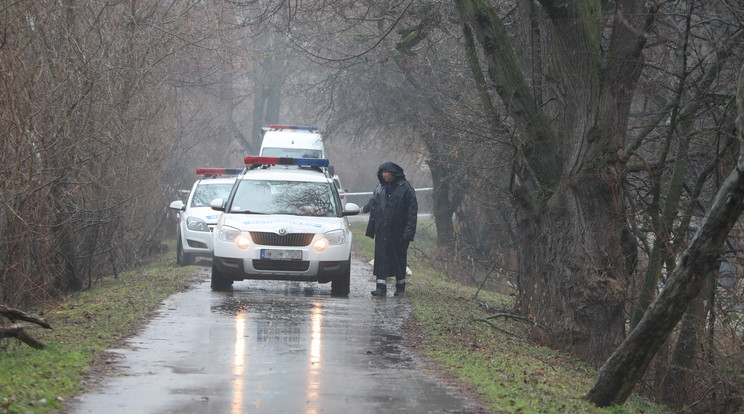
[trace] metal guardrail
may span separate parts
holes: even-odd
[[[364,195],[371,195],[374,193],[372,192],[358,192],[352,193],[346,192],[343,194],[347,196]],[[421,188],[413,189],[417,192],[429,191],[433,190],[433,186],[428,188]]]
[[[426,196],[422,197],[418,197],[419,211],[419,218],[424,218],[431,219],[432,217],[431,213],[433,204],[431,198],[431,192],[434,187],[429,187],[425,188],[417,188],[414,190],[418,193],[426,193]],[[369,196],[373,194],[373,192],[358,192],[350,193],[344,193],[344,197],[350,197],[354,199],[345,198],[346,202],[350,201],[357,202],[361,207],[369,199],[360,197],[363,196]],[[369,215],[365,214],[365,215],[356,216],[356,218],[351,218],[354,217],[349,215],[350,221],[366,221]],[[353,198],[353,196],[358,196],[357,198]]]

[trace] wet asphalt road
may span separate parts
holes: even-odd
[[[475,411],[471,402],[426,374],[402,342],[401,328],[410,310],[409,300],[392,297],[393,281],[389,281],[388,298],[374,298],[369,294],[375,285],[370,266],[357,260],[352,261],[351,293],[347,299],[330,297],[330,284],[295,282],[249,281],[236,282],[232,293],[212,292],[209,287],[209,260],[197,261],[202,281],[194,289],[173,296],[164,303],[160,312],[139,335],[130,340],[126,349],[112,350],[119,355],[115,374],[104,379],[99,390],[81,396],[68,403],[64,413],[306,413],[463,413]]]

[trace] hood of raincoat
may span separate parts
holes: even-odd
[[[386,170],[391,172],[395,178],[394,182],[395,182],[401,179],[405,179],[404,169],[398,165],[390,161],[386,161],[379,165],[377,172],[377,176],[380,184],[387,184],[382,177],[382,171]]]

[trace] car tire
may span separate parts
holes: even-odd
[[[214,291],[228,291],[232,288],[233,280],[229,278],[217,269],[217,267],[213,265],[211,275],[211,289]]]
[[[177,237],[177,252],[176,259],[177,265],[183,266],[183,251],[182,242],[180,234],[178,234]]]
[[[181,237],[179,234],[177,244],[177,264],[181,266],[187,266],[195,264],[195,255],[186,253],[183,250],[183,246]]]
[[[331,296],[336,297],[348,297],[350,290],[350,281],[351,257],[347,262],[345,271],[336,277],[331,283]]]
[[[183,262],[185,266],[187,266],[194,265],[196,260],[195,261],[196,257],[194,254],[183,253]]]

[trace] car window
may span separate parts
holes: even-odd
[[[327,183],[265,180],[242,180],[237,188],[228,212],[237,213],[278,214],[286,214],[306,216],[326,216],[330,217],[337,216],[338,207],[331,186]]]
[[[191,201],[191,207],[207,207],[211,201],[217,198],[227,199],[232,187],[232,183],[207,183],[203,182],[198,185],[194,191],[194,195]]]
[[[276,157],[308,158],[322,158],[322,154],[321,150],[315,149],[287,148],[278,148],[264,147],[261,156]]]

